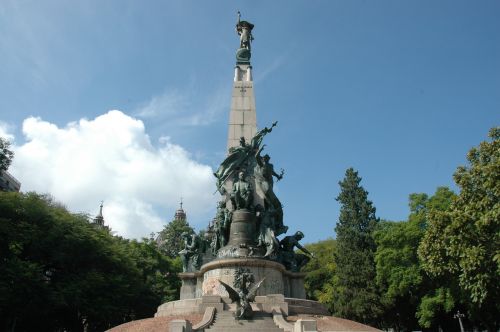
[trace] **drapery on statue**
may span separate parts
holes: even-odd
[[[274,170],[274,166],[270,163],[270,159],[269,155],[262,156],[260,155],[265,146],[264,144],[256,153],[256,159],[257,165],[254,172],[256,180],[257,186],[261,189],[265,196],[265,200],[264,200],[266,209],[273,211],[273,216],[274,222],[272,227],[275,237],[285,233],[289,229],[283,223],[283,212],[282,205],[273,190],[273,175],[278,181],[283,178],[284,172],[282,168],[280,174],[277,174]]]
[[[258,282],[250,286],[254,281],[254,278],[249,269],[244,270],[238,267],[235,275],[234,288],[220,280],[218,281],[227,291],[232,302],[236,302],[236,306],[235,319],[239,320],[242,319],[250,319],[253,315],[253,311],[250,303],[254,301],[257,291],[265,279],[265,277]]]
[[[272,124],[270,128],[265,127],[254,135],[251,141],[248,145],[244,137],[240,137],[240,144],[238,147],[234,147],[229,150],[229,155],[220,165],[214,175],[217,179],[216,183],[217,189],[222,195],[226,194],[225,189],[223,186],[226,180],[238,170],[243,170],[245,165],[249,163],[255,156],[255,155],[259,149],[265,135],[271,132],[273,128],[277,125],[277,121]]]
[[[245,48],[250,51],[251,49],[251,43],[254,39],[251,31],[252,31],[254,25],[246,21],[241,21],[241,14],[238,10],[238,21],[236,25],[236,31],[240,37],[240,48]]]
[[[248,158],[250,154],[251,146],[247,145],[244,137],[240,137],[240,146],[231,148],[229,152],[229,156],[222,162],[217,170],[214,175],[217,179],[217,183],[216,183],[218,191],[222,194],[225,194],[224,182],[238,169],[242,167],[244,163]]]
[[[257,246],[266,246],[266,252],[263,257],[268,257],[272,255],[277,253],[279,249],[279,242],[276,237],[275,232],[275,220],[276,212],[271,206],[266,210],[260,205],[256,206],[257,215],[259,222],[258,238],[257,239],[258,243]]]

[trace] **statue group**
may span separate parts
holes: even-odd
[[[276,171],[269,155],[263,152],[266,146],[263,142],[265,137],[278,125],[276,121],[269,127],[258,130],[248,142],[243,136],[239,140],[239,145],[230,148],[226,157],[215,172],[217,192],[221,195],[214,220],[202,238],[198,236],[185,237],[185,247],[180,253],[183,260],[184,271],[196,271],[205,263],[216,258],[251,257],[273,260],[281,263],[290,271],[297,272],[308,262],[312,254],[299,243],[305,235],[299,231],[292,235],[284,236],[281,241],[277,238],[287,233],[288,228],[284,223],[283,206],[274,191],[274,181],[281,181],[284,176],[284,170]],[[237,64],[243,64],[250,59],[253,23],[242,20],[239,11],[236,30],[241,39],[237,54]],[[295,253],[295,249],[299,249],[303,254]]]
[[[217,190],[222,197],[218,204],[214,223],[210,226],[208,239],[199,239],[194,234],[191,238],[185,237],[185,247],[180,253],[184,263],[184,271],[191,271],[199,269],[208,246],[213,257],[223,258],[237,250],[236,245],[231,248],[227,247],[230,239],[233,216],[236,211],[244,211],[253,215],[254,224],[250,236],[253,240],[248,252],[248,256],[259,257],[280,262],[289,270],[296,272],[309,261],[312,254],[299,243],[305,235],[299,231],[292,235],[286,236],[280,241],[277,237],[284,234],[289,230],[283,223],[283,206],[273,190],[274,180],[279,181],[284,177],[284,171],[276,172],[268,154],[261,155],[266,145],[262,144],[265,136],[273,131],[277,124],[275,121],[270,127],[266,127],[256,133],[248,144],[242,136],[239,145],[230,149],[228,155],[214,174],[216,178]],[[295,249],[301,250],[303,254],[295,253]],[[209,245],[203,244],[208,241]]]

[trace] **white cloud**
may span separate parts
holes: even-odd
[[[181,147],[170,142],[169,137],[161,137],[158,149],[152,145],[145,131],[143,122],[126,115],[119,111],[111,111],[92,120],[81,119],[62,128],[38,118],[27,118],[23,124],[23,133],[26,139],[26,144],[13,147],[16,155],[10,170],[21,182],[23,191],[49,192],[72,211],[95,212],[100,201],[105,200],[104,215],[106,222],[113,230],[126,237],[141,237],[160,230],[164,222],[170,221],[171,216],[160,216],[157,211],[160,206],[171,210],[175,209],[181,196],[189,205],[189,215],[195,218],[204,214],[211,210],[215,203],[212,169],[193,160],[188,152]],[[206,220],[197,221],[204,224]]]

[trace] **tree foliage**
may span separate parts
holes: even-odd
[[[430,197],[426,194],[411,194],[409,198],[410,215],[407,222],[381,222],[375,233],[375,238],[377,246],[375,257],[377,276],[377,284],[381,292],[381,301],[384,306],[383,324],[388,327],[394,327],[398,330],[405,329],[417,329],[421,326],[428,328],[441,322],[442,327],[445,314],[454,308],[454,301],[449,288],[445,287],[436,292],[436,288],[440,287],[437,281],[429,279],[422,269],[418,258],[417,249],[424,235],[427,224],[427,212],[433,210],[446,210],[451,203],[454,193],[446,187],[439,187],[434,195]],[[446,298],[440,294],[449,294]],[[424,296],[425,303],[421,302]]]
[[[375,245],[373,234],[378,221],[375,215],[375,210],[368,198],[368,192],[360,185],[361,179],[356,171],[351,168],[346,171],[345,179],[340,182],[341,191],[337,199],[341,205],[339,221],[336,226],[337,240],[336,244],[337,249],[334,255],[334,260],[336,271],[332,284],[333,298],[333,312],[339,316],[371,324],[375,322],[380,312],[379,300],[375,280],[375,265],[374,261]]]
[[[102,331],[132,319],[151,317],[162,300],[176,298],[174,291],[179,283],[171,276],[176,272],[169,259],[159,253],[152,242],[131,241],[112,236],[108,230],[96,227],[88,222],[88,216],[70,213],[49,197],[32,193],[0,193],[0,272],[0,329],[20,331],[84,331]]]
[[[175,219],[170,222],[164,228],[158,235],[158,240],[159,246],[163,253],[172,258],[179,257],[179,252],[183,249],[184,243],[182,237],[181,238],[182,233],[186,232],[190,235],[195,233],[194,230],[185,219],[179,218],[181,219]]]
[[[325,285],[325,281],[329,280],[334,269],[333,257],[335,249],[335,239],[329,239],[310,244],[304,245],[310,252],[314,254],[314,258],[309,261],[302,269],[301,271],[307,274],[305,278],[305,286],[307,298],[313,300],[317,300],[323,295],[323,286]]]
[[[0,137],[0,172],[3,171],[7,171],[7,170],[11,164],[14,154],[10,147],[12,145],[11,144],[7,139]]]
[[[430,211],[429,216],[429,226],[419,249],[419,253],[425,270],[432,275],[439,277],[456,278],[462,288],[467,293],[469,301],[472,305],[471,311],[482,320],[489,329],[494,329],[499,323],[500,299],[500,127],[492,128],[489,135],[492,141],[484,141],[476,148],[471,149],[467,156],[470,165],[466,167],[459,167],[454,175],[454,179],[461,191],[448,210],[444,211]]]

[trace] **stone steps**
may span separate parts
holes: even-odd
[[[216,314],[214,321],[210,326],[211,327],[205,329],[206,332],[225,332],[229,331],[248,332],[257,332],[261,331],[272,332],[284,332],[284,330],[275,325],[272,315],[261,313],[256,313],[252,319],[246,320],[234,320],[234,312],[224,311]]]

